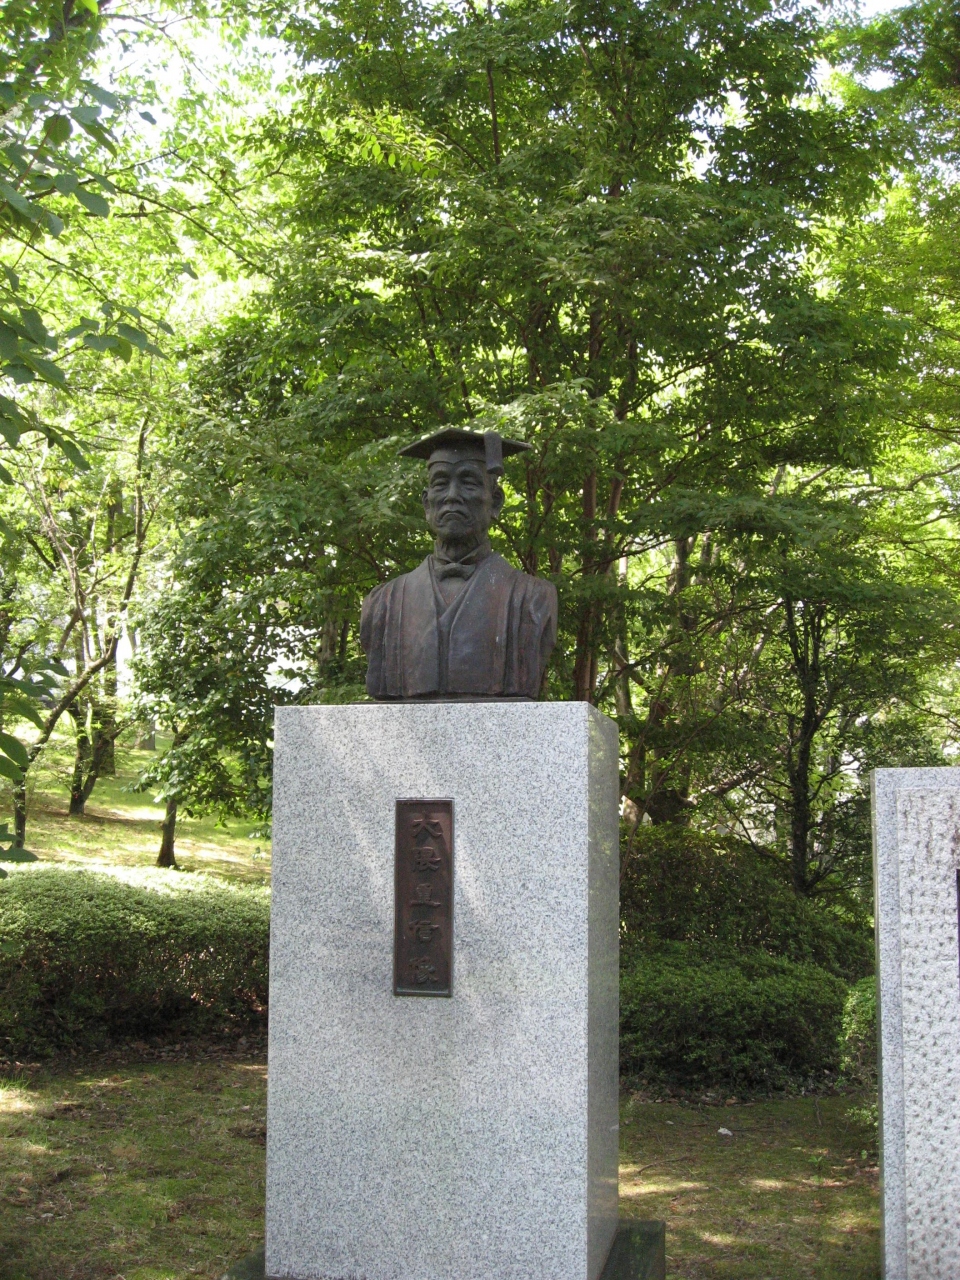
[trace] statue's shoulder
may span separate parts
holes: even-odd
[[[557,599],[557,589],[553,583],[542,578],[529,574],[510,565],[499,553],[493,552],[491,558],[497,561],[497,572],[512,583],[522,587],[525,597],[536,607],[544,607],[556,609]]]
[[[363,600],[362,610],[374,609],[379,602],[387,602],[396,591],[401,590],[404,583],[413,580],[418,580],[424,575],[429,577],[428,557],[415,569],[379,584],[370,591]]]

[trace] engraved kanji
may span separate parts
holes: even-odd
[[[414,849],[412,857],[414,870],[421,873],[436,870],[440,867],[441,858],[435,847],[428,845]]]
[[[442,825],[440,821],[434,820],[424,816],[418,816],[413,818],[412,827],[414,840],[423,835],[442,841],[443,837]]]
[[[408,926],[413,932],[415,941],[426,944],[430,944],[433,940],[433,933],[439,931],[440,926],[428,920],[416,920],[411,922]]]
[[[428,882],[415,885],[415,899],[411,901],[411,906],[434,907],[442,906],[440,902],[431,900],[431,884]]]
[[[414,971],[414,977],[417,984],[420,985],[431,981],[435,981],[437,976],[435,967],[427,957],[420,957],[411,959],[410,964]]]

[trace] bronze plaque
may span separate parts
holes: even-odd
[[[396,805],[394,995],[451,996],[453,937],[453,800],[397,800]]]

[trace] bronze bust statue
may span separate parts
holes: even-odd
[[[531,447],[489,431],[483,435],[451,427],[401,449],[400,454],[428,460],[428,481],[422,495],[427,523],[435,538],[434,552],[413,571],[378,586],[362,602],[361,643],[368,659],[367,691],[380,701],[512,699],[533,701],[538,697],[546,664],[557,637],[557,595],[555,585],[517,570],[491,549],[487,532],[502,510],[504,495],[500,484],[504,457]]]

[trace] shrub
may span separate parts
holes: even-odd
[[[839,1064],[839,1036],[848,984],[817,965],[767,955],[759,951],[706,958],[699,948],[673,943],[653,953],[639,949],[621,958],[621,1071],[626,1074],[683,1086],[721,1085],[754,1088],[779,1088],[835,1070]]]
[[[852,902],[837,900],[831,905],[797,896],[790,884],[783,863],[742,841],[671,826],[644,826],[635,833],[632,856],[628,857],[621,880],[621,914],[626,942],[653,952],[665,944],[686,943],[698,946],[704,955],[755,950],[801,963],[815,965],[851,982],[873,972],[873,942],[869,922]]]
[[[264,890],[230,887],[200,876],[182,876],[165,872],[94,873],[57,867],[21,868],[0,883],[0,1050],[8,1054],[43,1054],[68,1046],[92,1047],[111,1036],[151,1033],[163,1030],[198,1031],[265,1021],[268,984],[269,897]]]
[[[841,1069],[845,1077],[852,1082],[868,1088],[876,1087],[878,1071],[877,1002],[876,979],[872,975],[861,980],[849,989],[843,1012],[841,1039]]]

